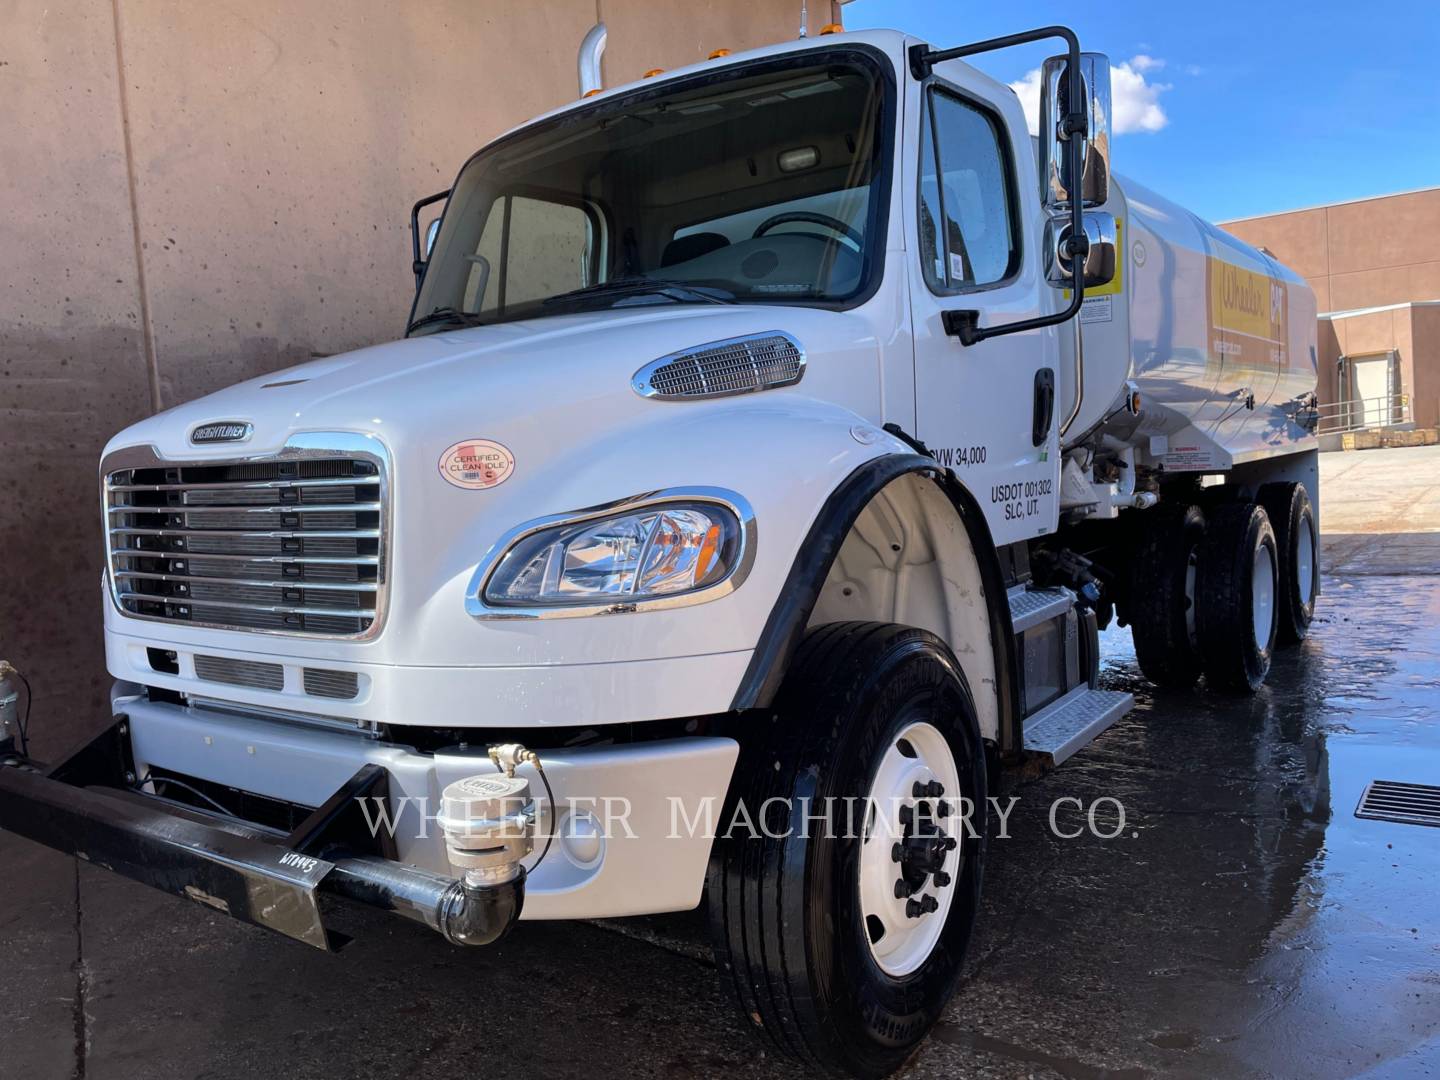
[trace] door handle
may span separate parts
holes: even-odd
[[[1054,369],[1046,367],[1038,370],[1035,375],[1032,420],[1032,444],[1037,447],[1044,445],[1054,418],[1055,392]]]

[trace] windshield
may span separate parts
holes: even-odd
[[[455,186],[412,317],[415,331],[643,304],[758,302],[843,306],[870,294],[883,250],[885,84],[873,59],[848,49],[720,70],[666,90],[658,87],[560,117],[502,140],[469,160]]]

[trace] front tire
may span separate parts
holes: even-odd
[[[1218,689],[1251,693],[1262,684],[1270,668],[1278,621],[1279,557],[1274,532],[1264,509],[1255,503],[1225,503],[1210,513],[1205,538],[1198,551],[1196,581],[1197,597],[1196,628],[1207,684]]]
[[[943,641],[923,630],[880,623],[835,623],[812,630],[798,650],[774,708],[743,739],[730,801],[719,829],[708,882],[709,913],[717,962],[744,1017],[776,1050],[832,1075],[881,1077],[899,1068],[938,1019],[959,978],[978,907],[986,835],[986,768],[973,697],[958,662]]]

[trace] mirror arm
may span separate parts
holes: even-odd
[[[449,197],[452,190],[447,190],[428,196],[416,202],[412,208],[410,217],[412,234],[412,268],[416,281],[416,287],[418,291],[427,262],[422,256],[419,223],[420,212],[426,207]]]
[[[937,51],[924,45],[912,46],[909,53],[910,69],[915,78],[922,80],[929,77],[935,65],[950,60],[1051,38],[1061,38],[1066,44],[1070,103],[1084,102],[1085,94],[1080,65],[1080,47],[1076,34],[1065,26],[1050,26]],[[1038,329],[1066,322],[1079,313],[1084,299],[1084,272],[1073,276],[1072,298],[1064,310],[1053,314],[990,327],[980,327],[978,310],[950,310],[942,313],[942,325],[947,335],[956,336],[965,347],[992,337]],[[1078,178],[1082,175],[1088,122],[1084,111],[1071,109],[1061,122],[1071,176]],[[1070,198],[1071,228],[1066,247],[1071,259],[1084,258],[1089,246],[1084,226],[1082,200],[1076,191]]]

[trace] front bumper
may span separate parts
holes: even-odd
[[[455,944],[489,944],[510,930],[523,905],[525,873],[510,881],[479,888],[394,861],[388,839],[362,828],[358,800],[388,796],[385,770],[366,765],[289,834],[232,818],[206,813],[134,790],[128,719],[122,715],[94,741],[53,770],[12,754],[0,759],[0,827],[135,880],[323,950],[333,950],[349,940],[330,926],[336,896],[388,910],[433,928]]]
[[[450,782],[491,769],[484,741],[430,753],[341,730],[120,695],[114,701],[118,723],[87,749],[50,773],[0,766],[0,827],[323,948],[327,934],[317,897],[333,891],[379,904],[433,925],[432,891],[454,878],[435,817],[441,792]],[[711,845],[705,817],[718,818],[739,748],[731,739],[695,737],[541,751],[556,805],[537,798],[540,817],[536,850],[526,861],[523,919],[623,916],[692,909],[700,900]],[[360,839],[346,854],[369,860],[361,865],[336,860],[282,832],[217,814],[197,813],[135,790],[151,772],[192,778],[303,808],[347,809],[346,835]],[[580,819],[601,827],[581,846],[568,842]],[[378,892],[363,881],[373,875],[403,879]],[[543,860],[544,836],[555,835]],[[531,791],[542,791],[538,777],[531,776]],[[356,779],[379,778],[363,789]]]

